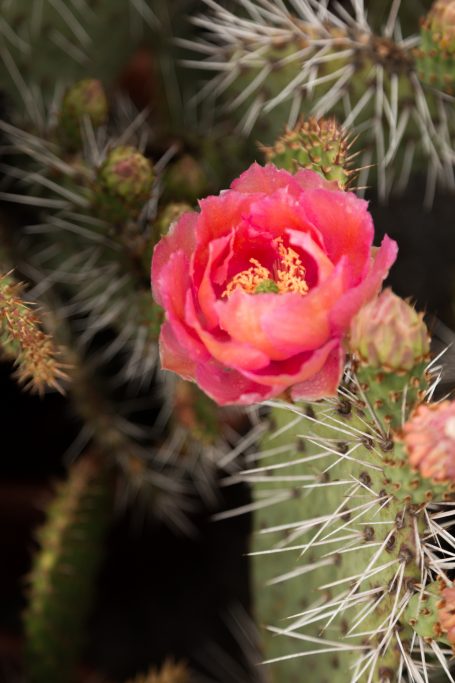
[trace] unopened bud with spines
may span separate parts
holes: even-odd
[[[402,415],[408,415],[421,398],[428,386],[425,368],[429,355],[429,335],[421,314],[417,312],[406,302],[387,288],[375,299],[364,306],[355,317],[351,325],[349,344],[360,382],[368,391],[370,400],[378,415],[394,429],[401,425]]]
[[[111,150],[98,171],[93,198],[94,210],[99,217],[114,224],[121,224],[137,218],[141,212],[150,196],[154,179],[153,164],[135,148],[130,146],[120,146]]]
[[[346,187],[354,171],[349,169],[349,145],[348,134],[333,118],[325,119],[317,119],[312,117],[306,120],[302,119],[294,128],[286,130],[285,134],[271,147],[262,147],[266,160],[278,167],[293,172],[303,167],[319,172],[326,180],[336,182],[341,189]]]
[[[411,466],[419,471],[423,477],[439,482],[455,482],[455,402],[446,400],[440,403],[419,405],[409,421],[404,424],[402,432],[403,443]]]
[[[100,81],[95,79],[85,79],[78,82],[68,89],[64,95],[58,117],[57,132],[58,139],[65,149],[72,152],[76,151],[82,147],[82,131],[84,124],[84,119],[88,120],[94,129],[106,123],[108,116],[108,101],[103,87]]]
[[[419,76],[421,80],[449,94],[455,94],[455,0],[435,0],[427,16],[422,20],[421,31],[421,44],[415,51],[416,63]]]
[[[408,372],[419,363],[428,358],[430,341],[428,331],[423,320],[423,315],[389,289],[385,289],[378,297],[363,307],[354,319],[350,332],[350,346],[359,360],[370,367],[392,372]]]

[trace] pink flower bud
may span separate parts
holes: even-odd
[[[425,359],[429,352],[429,337],[427,329],[423,321],[423,315],[419,313],[405,301],[393,293],[390,289],[386,289],[376,298],[363,307],[354,319],[351,326],[350,347],[353,353],[364,363],[373,368],[380,368],[387,371],[409,371],[418,363]]]
[[[422,476],[437,481],[455,481],[455,402],[449,401],[445,401],[436,404],[420,405],[409,420],[403,427],[402,438],[411,466],[419,470]]]
[[[438,613],[439,611],[439,622],[442,632],[446,634],[449,641],[454,647],[455,643],[455,586],[447,587],[442,590],[442,600],[439,606]]]

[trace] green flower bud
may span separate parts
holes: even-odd
[[[108,102],[101,81],[93,79],[85,79],[70,87],[64,95],[59,114],[57,128],[57,135],[62,145],[69,151],[76,151],[82,147],[82,137],[81,128],[84,117],[88,118],[94,128],[106,123],[108,116]]]
[[[95,210],[98,216],[114,224],[123,223],[137,218],[149,198],[154,178],[153,166],[149,160],[133,147],[127,146],[120,146],[111,150],[106,159],[99,169],[96,181],[93,201]]]

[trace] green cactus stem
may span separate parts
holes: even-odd
[[[275,3],[272,9],[265,0],[253,0],[241,8],[226,8],[222,2],[210,2],[209,15],[200,15],[196,21],[208,31],[203,46],[206,59],[188,63],[197,68],[210,70],[211,77],[202,92],[222,99],[225,106],[219,109],[235,113],[244,134],[259,137],[264,142],[274,141],[286,123],[292,130],[301,116],[333,116],[359,140],[353,147],[360,155],[360,187],[366,185],[370,176],[376,181],[379,196],[383,199],[405,188],[412,171],[427,171],[428,184],[424,201],[430,207],[436,183],[453,189],[451,154],[455,122],[454,109],[436,78],[435,87],[427,88],[421,81],[415,59],[416,38],[401,35],[397,2],[389,3],[390,12],[377,34],[369,24],[364,3],[351,0],[350,14],[339,4],[332,9],[311,0],[300,0],[288,8],[283,3]],[[441,56],[441,72],[450,72],[451,60],[445,63],[446,47]]]
[[[14,362],[17,367],[15,375],[19,383],[27,389],[43,394],[46,388],[52,388],[63,392],[63,382],[69,378],[60,357],[62,355],[50,335],[43,331],[43,325],[37,312],[32,309],[32,305],[24,301],[24,286],[16,280],[11,273],[0,275],[0,348],[3,355]]]
[[[58,485],[55,496],[48,508],[46,522],[36,535],[40,548],[34,560],[33,567],[28,579],[29,603],[24,616],[26,658],[28,679],[33,683],[66,683],[74,680],[75,670],[83,645],[85,623],[90,605],[97,570],[102,554],[102,544],[110,516],[111,502],[107,473],[104,466],[97,456],[92,454],[83,458],[72,467],[67,480]]]
[[[454,483],[450,475],[433,477],[432,455],[416,457],[411,444],[422,442],[410,439],[418,407],[432,391],[431,378],[422,363],[428,349],[420,315],[406,311],[407,303],[402,301],[400,320],[385,316],[383,322],[392,338],[405,315],[415,320],[402,342],[404,352],[398,359],[395,346],[385,344],[382,373],[383,381],[367,381],[366,367],[353,360],[348,367],[337,398],[297,405],[271,400],[270,430],[262,444],[260,462],[244,474],[255,490],[257,514],[253,558],[258,622],[269,629],[264,631],[264,657],[269,662],[272,681],[334,683],[398,683],[408,671],[411,680],[427,680],[429,670],[448,671],[446,642],[440,628],[430,632],[409,616],[437,579],[450,586],[447,571],[453,564],[453,550],[446,550],[439,557],[437,533],[449,538],[438,519],[451,518]],[[451,404],[437,409],[438,421],[446,420],[446,471],[450,473],[455,453],[450,420],[454,410]],[[374,340],[375,313],[370,311],[368,361],[377,358]],[[384,312],[384,301],[380,297],[375,306]],[[392,294],[385,292],[382,296],[389,302]],[[402,433],[403,422],[411,426]],[[397,396],[390,399],[391,386]],[[409,361],[409,348],[414,364]]]
[[[421,44],[415,49],[416,62],[419,78],[425,83],[450,95],[455,95],[455,2],[451,0],[435,0],[429,12],[422,21],[421,28]]]

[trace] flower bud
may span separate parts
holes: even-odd
[[[417,408],[408,422],[404,424],[402,431],[402,440],[411,466],[419,471],[422,476],[439,482],[448,481],[455,481],[455,402],[446,400],[440,403],[432,404],[422,404]]]
[[[341,189],[345,188],[352,173],[349,169],[349,146],[347,132],[333,119],[317,119],[312,117],[307,120],[301,120],[293,129],[287,130],[272,147],[264,147],[263,151],[267,161],[272,163],[281,168],[294,172],[300,167],[307,168],[317,172],[329,181],[334,181]]]
[[[64,95],[59,114],[57,132],[61,144],[69,151],[75,151],[81,147],[82,143],[81,125],[84,117],[88,118],[94,128],[98,127],[107,121],[108,113],[108,101],[100,80],[86,79],[78,82],[68,89]]]
[[[455,94],[455,0],[436,0],[427,15],[422,21],[420,46],[415,51],[416,62],[419,78],[426,83],[451,95]]]
[[[350,334],[350,349],[362,363],[373,368],[379,368],[385,371],[409,371],[417,364],[426,359],[429,352],[429,335],[421,313],[417,313],[413,307],[393,293],[390,289],[386,289],[375,299],[362,308],[352,322]]]
[[[116,224],[136,219],[149,198],[154,178],[152,163],[136,149],[130,146],[120,146],[111,150],[98,172],[94,196],[94,207],[99,217]]]
[[[438,607],[439,621],[440,627],[443,633],[445,633],[448,640],[454,648],[455,644],[455,586],[451,586],[443,589],[441,594],[442,598]]]

